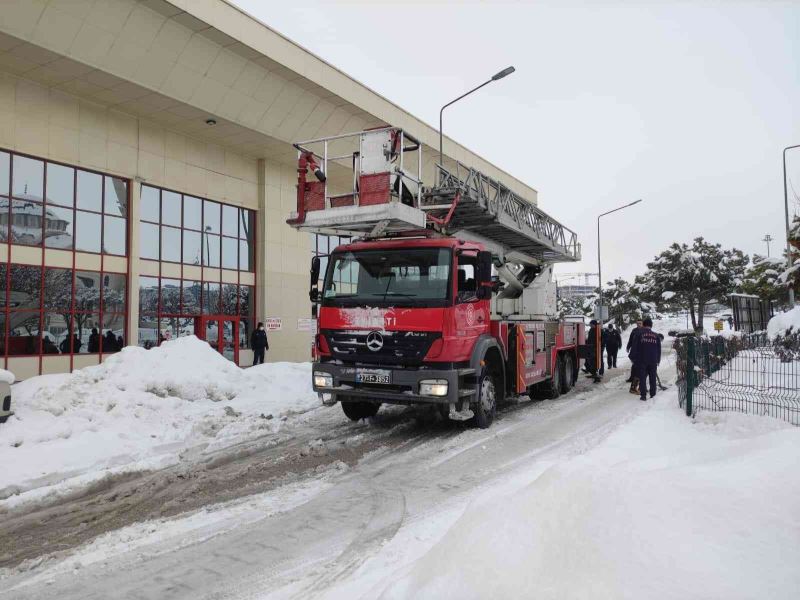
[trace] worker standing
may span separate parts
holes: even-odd
[[[657,376],[657,368],[660,362],[661,354],[661,337],[657,333],[652,331],[652,320],[648,318],[643,321],[643,327],[635,339],[631,349],[631,356],[639,370],[639,386],[640,400],[647,401],[648,383],[651,400],[656,394]]]
[[[630,376],[627,382],[631,383],[631,387],[630,389],[631,393],[636,393],[638,384],[638,372],[635,361],[631,353],[631,350],[636,339],[643,329],[643,320],[637,320],[636,327],[629,336],[629,339],[626,346],[626,349],[632,362]]]
[[[608,327],[606,337],[606,349],[608,365],[609,369],[617,367],[617,356],[621,343],[621,337],[619,331],[615,329],[613,324],[609,324]]]
[[[253,366],[264,363],[265,355],[265,351],[269,349],[267,334],[263,322],[259,322],[256,330],[254,330],[251,336],[251,345],[254,355],[254,359]]]

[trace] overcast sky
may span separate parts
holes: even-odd
[[[366,85],[431,124],[437,124],[439,107],[508,65],[515,65],[516,73],[477,92],[445,112],[445,133],[538,190],[540,207],[577,232],[583,247],[583,262],[560,266],[559,272],[597,271],[596,217],[600,213],[641,197],[645,202],[602,219],[603,280],[642,273],[647,262],[674,241],[687,242],[697,236],[751,253],[767,251],[763,236],[771,234],[773,257],[784,239],[781,149],[800,142],[800,2],[627,2],[434,3],[430,2],[273,2],[234,0],[235,4]],[[800,148],[788,165],[794,188],[800,193]]]

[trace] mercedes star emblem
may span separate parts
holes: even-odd
[[[376,331],[372,331],[367,335],[366,342],[367,348],[371,351],[375,352],[380,350],[384,344],[383,337],[380,332]]]

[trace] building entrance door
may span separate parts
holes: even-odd
[[[197,318],[195,325],[197,337],[208,342],[211,347],[222,354],[226,358],[238,364],[239,360],[239,346],[238,342],[239,328],[239,319],[235,317],[210,315]]]

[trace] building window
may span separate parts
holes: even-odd
[[[16,244],[123,256],[127,255],[127,226],[128,182],[123,179],[0,150],[0,241]]]
[[[251,210],[154,187],[143,185],[141,192],[140,258],[232,270],[253,271],[255,213]]]
[[[121,273],[87,271],[29,265],[0,263],[0,311],[2,351],[4,356],[27,356],[65,354],[112,353],[121,349],[125,343],[127,276]]]
[[[254,287],[246,285],[178,279],[139,276],[139,345],[148,348],[155,346],[166,340],[181,336],[195,334],[201,318],[205,316],[230,317],[230,320],[239,320],[239,344],[241,348],[249,347],[249,335],[253,328],[254,314]]]

